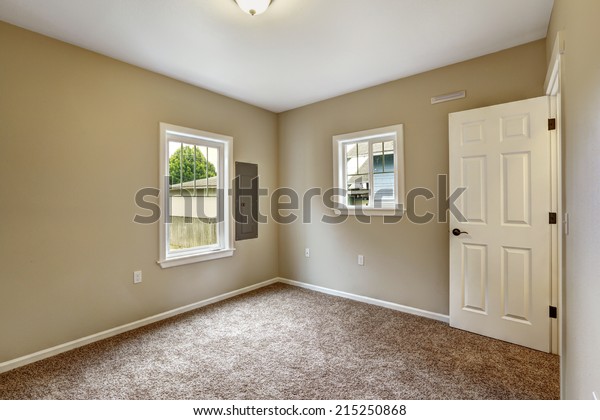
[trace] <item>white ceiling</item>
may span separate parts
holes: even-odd
[[[264,15],[252,17],[242,12],[232,0],[0,0],[0,20],[14,24],[275,112],[282,111],[508,48],[545,37],[554,0],[275,0]]]

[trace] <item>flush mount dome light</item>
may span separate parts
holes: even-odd
[[[235,0],[239,7],[245,12],[253,16],[258,15],[266,11],[270,4],[272,0]]]

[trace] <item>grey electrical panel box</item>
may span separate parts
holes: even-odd
[[[236,241],[258,238],[258,165],[249,163],[239,162],[235,162],[234,198],[235,236]]]

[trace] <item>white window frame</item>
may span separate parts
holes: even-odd
[[[333,197],[335,213],[372,215],[374,216],[397,215],[407,211],[404,207],[405,193],[404,139],[403,132],[403,123],[390,126],[333,136],[333,186],[346,192],[344,195],[337,195]],[[394,201],[389,203],[382,203],[381,207],[374,207],[374,197],[372,149],[369,145],[370,172],[369,176],[370,180],[369,187],[370,200],[368,206],[352,206],[347,204],[347,196],[346,185],[347,179],[346,172],[345,145],[366,141],[373,142],[380,138],[388,138],[392,137],[394,141]]]
[[[166,268],[233,256],[235,250],[233,246],[233,235],[231,211],[232,202],[231,183],[233,176],[233,138],[228,136],[174,125],[160,122],[160,155],[159,176],[161,211],[159,227],[160,257],[158,263],[162,268]],[[218,222],[218,234],[219,242],[216,246],[194,248],[173,252],[169,250],[169,225],[166,221],[168,216],[169,194],[168,180],[169,172],[169,159],[168,144],[171,136],[179,138],[185,138],[186,143],[217,148],[219,149],[219,171],[217,175],[218,215],[222,215],[222,220]]]

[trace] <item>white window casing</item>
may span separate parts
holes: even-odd
[[[159,248],[160,258],[158,262],[162,268],[166,268],[233,256],[234,250],[233,246],[232,197],[230,192],[233,176],[233,138],[228,136],[198,130],[164,123],[160,123],[160,162],[159,169],[160,203],[161,211],[159,227]],[[170,195],[169,186],[169,141],[181,141],[188,145],[207,147],[218,150],[218,169],[216,177],[217,233],[217,242],[208,246],[203,246],[174,250],[170,247],[170,225],[167,221],[169,216]],[[206,163],[206,171],[208,171],[208,163]],[[184,185],[182,181],[180,188]]]
[[[359,214],[376,216],[399,215],[405,211],[404,204],[405,197],[404,164],[404,147],[403,124],[389,126],[357,132],[333,136],[333,187],[345,191],[343,196],[333,196],[334,206],[334,212],[344,214]],[[359,143],[368,143],[368,159],[369,163],[368,180],[368,205],[348,205],[348,182],[346,146]],[[374,180],[375,172],[373,154],[373,143],[386,142],[394,141],[393,200],[386,201],[376,204],[374,198],[375,185]],[[385,163],[385,153],[382,159]]]

